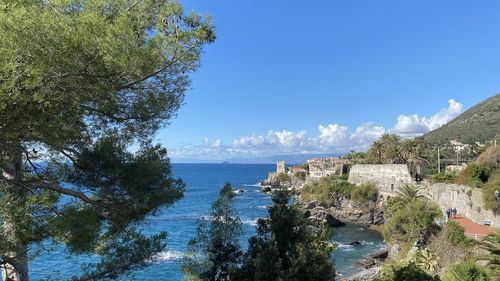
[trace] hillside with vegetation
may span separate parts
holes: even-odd
[[[494,138],[500,131],[500,94],[498,94],[476,105],[443,126],[424,135],[426,141],[432,144],[441,144],[449,142],[451,140],[457,140],[463,143],[486,142]]]

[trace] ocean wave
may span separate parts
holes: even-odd
[[[168,262],[180,260],[184,257],[184,253],[181,251],[170,250],[166,250],[157,254],[152,258],[151,262]]]
[[[256,207],[259,209],[266,209],[272,205],[261,205]]]
[[[258,219],[251,220],[249,219],[243,219],[240,221],[244,224],[250,225],[253,226],[257,226],[257,223]]]

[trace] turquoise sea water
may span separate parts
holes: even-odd
[[[196,230],[197,220],[207,215],[213,200],[217,197],[219,190],[225,182],[231,182],[235,189],[244,189],[244,193],[238,194],[235,206],[244,225],[244,232],[241,239],[243,247],[247,247],[247,239],[256,232],[254,228],[257,218],[267,216],[266,206],[272,203],[270,196],[260,193],[258,184],[267,174],[275,169],[275,165],[267,164],[173,164],[173,172],[175,176],[183,179],[186,184],[185,197],[171,207],[160,211],[157,216],[149,218],[141,227],[145,232],[155,233],[163,230],[168,232],[167,249],[151,262],[149,267],[135,273],[134,280],[182,280],[182,275],[180,267],[182,256],[188,242],[193,236]],[[339,242],[339,248],[334,254],[338,271],[345,274],[359,270],[358,261],[369,254],[385,247],[382,238],[378,233],[355,226],[345,226],[334,230],[332,240]],[[71,257],[61,247],[57,247],[50,252],[42,254],[30,262],[30,274],[32,280],[41,280],[51,275],[53,280],[66,279],[79,273],[80,264],[91,261],[91,257]],[[363,241],[361,245],[352,247],[344,244],[353,240]],[[128,278],[122,280],[132,280]]]

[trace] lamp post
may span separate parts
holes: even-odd
[[[500,192],[497,190],[495,190],[494,194],[497,201],[498,202],[500,202]]]

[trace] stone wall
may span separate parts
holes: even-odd
[[[391,194],[404,184],[410,184],[414,183],[408,169],[407,165],[403,164],[356,164],[350,169],[349,174],[348,182],[352,184],[360,184],[370,182],[374,183],[381,194]]]
[[[484,221],[489,221],[493,227],[500,229],[500,216],[495,216],[492,211],[488,210],[484,207],[482,190],[478,188],[474,188],[465,185],[438,183],[434,184],[429,184],[423,190],[428,197],[439,205],[443,212],[449,207],[456,208],[458,213],[463,215],[474,222],[481,223]]]

